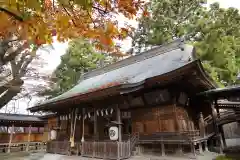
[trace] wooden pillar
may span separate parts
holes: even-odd
[[[163,138],[161,138],[161,155],[164,156],[165,156],[165,148],[163,140]]]
[[[31,127],[32,129],[31,125],[29,125],[28,130],[29,130],[28,133],[28,143],[27,141],[26,151],[29,151],[29,149],[31,138]]]
[[[202,154],[203,152],[202,146],[202,142],[199,142],[199,153]]]
[[[71,147],[74,147],[75,145],[75,136],[76,124],[78,112],[78,109],[74,109],[76,110],[73,110],[74,119],[73,130],[72,138]]]
[[[205,140],[204,143],[204,150],[208,152],[209,151],[208,148],[207,140]]]
[[[222,147],[227,147],[224,133],[223,126],[221,125],[222,126],[217,126],[219,127],[219,131],[221,135],[220,139],[221,138],[220,140],[223,141],[220,143],[224,146]],[[220,114],[219,107],[216,101],[215,103],[216,105],[217,117],[220,118]]]
[[[209,141],[209,148],[212,150],[214,146],[214,141],[215,140],[211,139]]]
[[[196,156],[195,146],[194,143],[191,143],[191,150],[193,155]]]
[[[220,135],[218,126],[217,121],[217,117],[218,117],[217,113],[215,109],[216,104],[217,106],[217,100],[215,100],[215,107],[214,104],[211,105],[212,111],[212,115],[214,128],[217,136],[218,142],[219,140],[220,146],[219,144],[220,154],[224,153],[223,152],[223,148],[221,135]]]
[[[11,151],[11,146],[13,135],[14,128],[14,124],[12,124],[11,131],[10,130],[10,135],[8,147],[8,153],[12,152]]]
[[[205,137],[205,126],[204,122],[205,124],[202,112],[200,112],[199,117],[199,125],[200,135],[201,137]]]
[[[223,145],[224,148],[228,147],[227,146],[224,132],[222,124],[220,127],[219,125],[220,134],[221,132],[221,137]]]
[[[85,130],[84,132],[84,127],[85,113],[85,108],[82,108],[82,135],[81,142],[84,142],[84,134]]]
[[[117,105],[116,112],[117,110],[116,114],[117,112],[116,117],[117,115],[116,119],[117,117],[117,121],[119,125],[118,124],[119,132],[119,142],[123,141],[122,140],[122,130],[121,117],[121,112],[119,107]]]
[[[94,110],[94,136],[95,140],[98,140],[99,138],[98,132],[97,119],[97,115],[95,107]]]

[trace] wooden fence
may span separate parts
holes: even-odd
[[[31,150],[44,150],[45,148],[45,143],[41,142],[29,142],[31,143],[25,142],[21,142],[17,143],[12,143],[10,147],[9,149],[9,144],[10,143],[0,143],[0,152],[5,153],[9,151],[7,150],[10,149],[10,152],[13,152],[26,151],[27,145],[29,145],[28,148],[29,152]]]
[[[52,153],[61,154],[68,155],[70,150],[70,142],[66,141],[49,141],[48,143],[47,141],[47,146],[46,150],[48,153]]]
[[[95,158],[108,159],[123,159],[128,158],[131,156],[131,152],[130,141],[120,142],[93,142],[87,141],[89,142],[83,142],[82,145],[82,156]]]

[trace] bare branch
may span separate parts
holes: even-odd
[[[64,10],[68,15],[70,17],[72,17],[65,7],[62,5],[62,6]],[[71,18],[71,20],[75,27],[77,26],[74,20]]]

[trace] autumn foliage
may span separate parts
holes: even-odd
[[[143,12],[146,14],[144,1],[138,0],[5,0],[0,2],[0,17],[1,21],[0,26],[0,34],[1,38],[7,37],[11,34],[17,35],[24,39],[39,45],[46,43],[52,43],[53,39],[53,36],[57,36],[58,41],[63,41],[81,36],[91,40],[97,49],[112,52],[117,52],[118,50],[115,45],[113,39],[124,39],[131,31],[131,27],[127,26],[120,28],[116,19],[117,15],[121,14],[130,19],[134,18],[139,12]]]

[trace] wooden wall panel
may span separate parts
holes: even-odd
[[[191,130],[194,128],[192,120],[190,119],[189,118],[188,114],[185,108],[181,107],[177,107],[174,105],[165,105],[167,106],[162,106],[154,108],[147,108],[147,107],[139,109],[132,111],[131,116],[132,114],[132,132],[138,132],[142,134],[151,134],[157,132],[173,132]]]
[[[17,133],[13,134],[12,144],[13,143],[28,142],[28,133]],[[32,133],[30,137],[30,141],[33,142],[41,142],[43,139],[43,133]],[[0,143],[8,143],[9,141],[10,134],[6,133],[1,133],[0,136]]]

